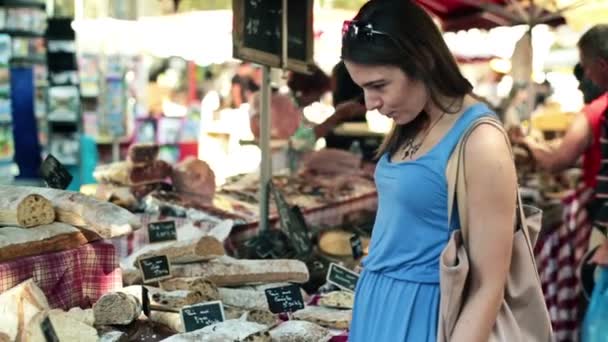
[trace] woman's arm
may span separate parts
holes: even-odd
[[[474,130],[467,142],[465,153],[465,174],[467,194],[468,235],[466,243],[470,264],[469,296],[461,312],[450,341],[461,342],[487,342],[502,302],[511,259],[516,203],[517,180],[514,164],[509,147],[502,133],[491,125],[481,125]]]
[[[362,117],[366,114],[366,110],[365,106],[354,100],[350,100],[340,104],[335,108],[335,112],[322,123],[315,126],[314,129],[315,135],[318,139],[326,136],[336,127],[346,120],[351,118]]]

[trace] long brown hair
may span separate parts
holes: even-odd
[[[461,108],[454,109],[454,100],[459,100],[472,91],[472,86],[461,73],[438,28],[428,14],[420,7],[408,0],[369,0],[359,11],[354,19],[359,23],[372,25],[373,29],[387,34],[390,38],[384,35],[375,35],[367,38],[353,37],[347,34],[343,37],[342,59],[368,65],[390,65],[399,67],[410,78],[421,81],[427,88],[431,101],[446,113],[457,113]],[[387,152],[392,155],[405,140],[416,135],[429,121],[428,114],[423,111],[410,123],[403,125],[394,125],[377,152],[376,158]],[[445,99],[450,99],[453,103],[446,103]]]

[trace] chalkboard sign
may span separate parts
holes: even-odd
[[[162,255],[160,256],[155,256],[139,260],[140,269],[142,274],[144,283],[150,283],[169,278],[171,278],[171,273],[170,264],[168,259],[166,255]]]
[[[265,290],[265,293],[269,308],[271,312],[276,314],[288,312],[294,312],[304,308],[304,303],[300,287],[297,285],[289,285],[287,286],[278,287]]]
[[[220,301],[216,301],[212,302],[208,302],[184,307],[181,310],[181,316],[185,332],[188,332],[200,329],[210,325],[222,322],[225,320],[225,316],[223,306]]]
[[[45,182],[48,187],[58,189],[64,190],[68,187],[71,182],[73,178],[71,174],[68,171],[53,155],[49,154],[45,159],[41,165],[41,175]]]
[[[48,314],[47,316],[42,322],[40,326],[44,336],[46,342],[59,342],[59,339],[50,320]]]
[[[327,274],[327,282],[348,291],[354,292],[359,276],[358,274],[348,269],[334,263],[332,263]]]
[[[176,241],[177,237],[176,226],[175,221],[163,221],[161,222],[153,222],[148,224],[148,232],[149,242],[152,243],[170,241]]]
[[[149,293],[148,289],[144,286],[141,286],[142,291],[141,295],[142,301],[142,310],[146,317],[150,317],[151,308],[150,307],[150,302]]]
[[[359,235],[358,234],[354,234],[350,239],[351,249],[352,249],[352,253],[354,260],[357,260],[363,256],[363,249],[361,240]]]
[[[283,15],[282,0],[233,0],[233,45],[234,57],[273,67],[282,67],[282,25]],[[287,49],[288,59],[285,65],[287,69],[306,73],[313,62],[313,0],[287,0]]]
[[[276,204],[282,227],[287,230],[287,234],[292,245],[296,251],[298,257],[307,257],[312,251],[312,243],[308,235],[308,228],[300,209],[296,206],[292,207],[288,204],[279,190],[270,182],[270,188]]]

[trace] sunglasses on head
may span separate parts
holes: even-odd
[[[365,23],[355,20],[346,20],[343,22],[342,33],[342,40],[353,39],[371,41],[376,37],[381,36],[385,37],[391,40],[399,49],[403,49],[401,44],[397,40],[387,33],[385,32],[374,29],[372,23]]]

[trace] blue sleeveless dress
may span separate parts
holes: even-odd
[[[447,202],[447,181],[445,172],[448,160],[460,137],[477,118],[492,114],[486,105],[479,103],[468,108],[454,124],[445,136],[429,151],[415,160],[393,163],[387,154],[383,155],[377,164],[375,175],[378,197],[378,210],[370,244],[370,253],[363,261],[364,268],[356,288],[353,315],[349,337],[349,342],[390,341],[435,342],[440,300],[439,275],[439,257],[449,238],[451,230],[458,227],[457,213],[454,217],[452,227],[448,227]]]

